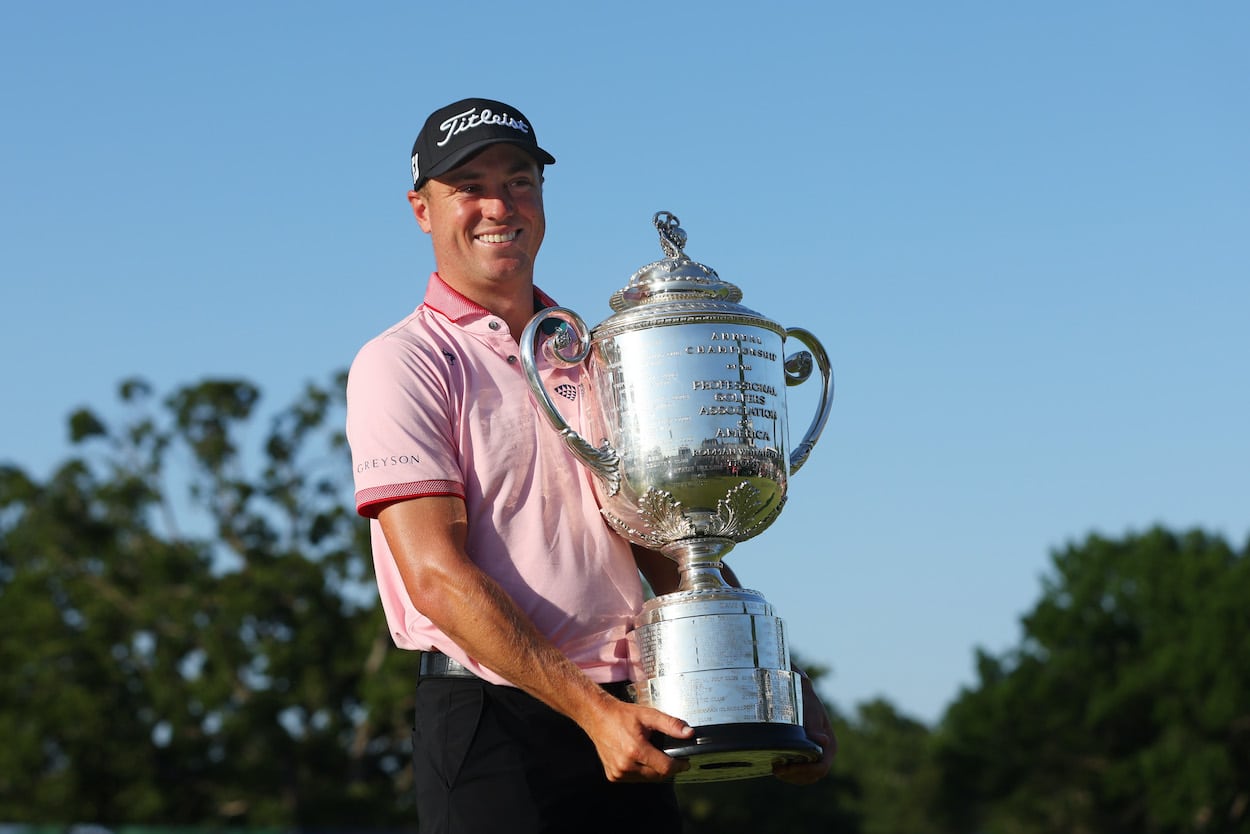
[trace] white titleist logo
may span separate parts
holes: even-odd
[[[475,107],[462,113],[451,117],[440,125],[440,130],[445,131],[445,135],[436,145],[440,147],[446,145],[454,136],[482,125],[501,125],[518,130],[527,134],[531,131],[529,127],[523,120],[513,118],[505,112],[497,115],[487,108],[482,109],[479,114]]]

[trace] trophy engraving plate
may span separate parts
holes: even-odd
[[[646,683],[646,691],[638,697],[639,703],[662,704],[680,711],[685,720],[698,727],[720,724],[760,723],[800,724],[800,699],[794,673],[775,669],[736,669],[684,673],[650,679]]]
[[[641,654],[644,659],[642,668],[647,677],[663,676],[674,671],[693,671],[739,667],[754,668],[755,661],[754,619],[732,614],[670,620],[658,626],[645,626],[639,629]]]

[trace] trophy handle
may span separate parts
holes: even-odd
[[[621,478],[619,457],[606,438],[600,448],[592,446],[567,424],[542,382],[537,367],[536,350],[543,326],[551,318],[565,323],[544,345],[545,354],[554,366],[567,368],[577,366],[586,360],[590,353],[591,341],[589,329],[579,315],[567,308],[551,307],[536,313],[527,324],[521,336],[520,357],[530,392],[540,411],[574,454],[601,479],[609,497],[619,492]],[[576,351],[568,356],[563,351],[571,346],[571,336],[577,338]]]
[[[801,442],[795,447],[790,457],[789,474],[793,475],[802,467],[824,428],[831,408],[834,390],[832,370],[827,354],[820,342],[813,334],[803,328],[788,328],[785,337],[796,339],[811,351],[800,352],[786,358],[784,363],[787,387],[796,386],[806,381],[811,375],[813,358],[822,375],[823,386],[816,414]]]

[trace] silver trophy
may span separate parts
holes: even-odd
[[[685,720],[696,729],[693,739],[657,738],[660,748],[693,764],[678,781],[720,781],[769,775],[775,763],[816,760],[822,751],[803,732],[801,679],[791,668],[784,624],[759,592],[729,586],[722,575],[723,558],[736,544],[758,535],[776,519],[786,500],[788,478],[803,465],[826,423],[834,392],[828,354],[813,335],[799,328],[785,328],[741,305],[742,291],[684,253],[687,236],[672,214],[660,211],[653,218],[666,257],[640,269],[609,301],[615,313],[591,331],[574,311],[557,307],[540,311],[528,324],[521,339],[521,359],[536,405],[595,478],[602,513],[614,530],[633,543],[659,551],[679,565],[680,589],[647,601],[630,636],[635,700]],[[536,352],[541,348],[556,366],[585,365],[581,403],[584,438],[567,424],[538,374]],[[789,453],[786,388],[808,381],[815,366],[823,382],[816,414],[800,443]],[[789,338],[808,348],[787,357],[782,351]]]

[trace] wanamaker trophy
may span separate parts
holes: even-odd
[[[653,218],[666,257],[641,268],[609,301],[615,313],[591,331],[576,313],[556,306],[536,313],[521,336],[521,359],[536,406],[593,475],[603,515],[614,530],[629,541],[661,552],[679,565],[680,588],[646,601],[630,636],[634,700],[685,720],[696,730],[693,739],[657,738],[665,753],[692,762],[678,781],[720,781],[769,775],[775,763],[817,760],[822,750],[803,731],[801,679],[791,668],[784,624],[760,592],[729,586],[722,575],[723,558],[735,545],[758,535],[776,519],[786,501],[788,480],[804,464],[826,423],[833,397],[832,373],[825,349],[809,331],[784,327],[741,305],[742,291],[684,253],[687,237],[672,214],[660,211]],[[536,350],[560,367],[584,364],[582,406],[584,438],[567,424],[538,375]],[[802,440],[790,451],[785,389],[811,379],[815,366],[823,383],[815,415]],[[808,349],[785,357],[784,346],[791,338]]]

